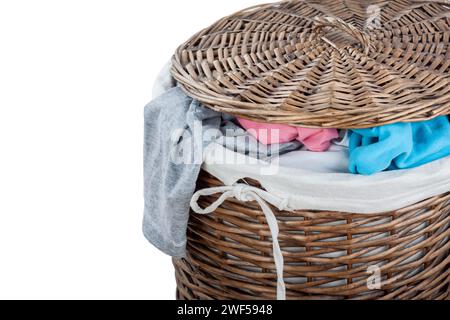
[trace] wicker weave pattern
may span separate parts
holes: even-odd
[[[373,215],[330,212],[299,211],[294,213],[280,212],[273,208],[280,226],[279,240],[285,260],[285,278],[288,299],[450,299],[450,194],[445,194],[397,211]],[[178,299],[274,299],[276,295],[276,276],[272,255],[270,233],[263,214],[256,204],[247,204],[231,200],[226,202],[211,216],[192,215],[189,225],[188,258],[184,260],[174,260],[178,287]],[[366,268],[377,264],[381,269],[382,286],[380,290],[369,290],[366,284],[369,275]],[[204,173],[199,180],[199,188],[221,185],[218,181]],[[210,205],[216,198],[204,198],[202,206]]]
[[[448,1],[423,1],[401,0],[386,1],[328,0],[296,0],[254,7],[225,18],[197,34],[178,49],[173,59],[173,75],[188,94],[215,110],[262,122],[282,123],[310,127],[361,128],[377,126],[397,122],[421,121],[450,113],[450,56],[449,52],[450,16]],[[373,8],[368,5],[378,5],[380,9],[380,25],[367,22]]]

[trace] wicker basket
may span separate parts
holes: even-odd
[[[272,208],[277,217],[280,230],[279,239],[285,261],[284,272],[288,299],[450,299],[450,194],[445,194],[397,211],[371,215],[336,212],[315,212],[311,211],[281,212]],[[207,216],[192,214],[189,222],[187,259],[174,259],[179,299],[237,299],[248,300],[275,299],[277,278],[272,257],[272,243],[269,229],[259,206],[255,203],[243,203],[229,199],[213,215]],[[369,266],[380,265],[379,275],[382,281],[380,289],[369,289],[367,282],[372,275]],[[220,185],[220,181],[203,172],[198,182],[199,189]],[[217,197],[203,197],[202,206],[209,206]]]
[[[179,48],[174,56],[172,74],[188,94],[214,110],[262,122],[283,123],[307,127],[364,128],[399,122],[422,121],[450,113],[449,53],[450,25],[448,1],[415,1],[411,0],[367,1],[306,0],[302,1],[288,1],[254,7],[225,18],[197,34]],[[280,231],[278,238],[284,258],[284,275],[287,299],[450,299],[450,194],[446,193],[396,211],[379,214],[363,214],[321,211],[307,211],[285,212],[272,208],[277,218]],[[269,228],[258,204],[227,200],[210,216],[191,214],[188,231],[187,259],[174,259],[179,299],[272,299],[276,298],[277,280]],[[203,172],[198,182],[198,189],[220,186],[219,180]],[[368,283],[375,272],[381,282],[379,287],[373,288]],[[206,207],[216,200],[215,196],[202,197],[201,205]]]

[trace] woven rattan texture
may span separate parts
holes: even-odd
[[[450,18],[449,1],[422,1],[404,0],[382,1],[340,0],[294,0],[254,7],[225,18],[195,35],[178,49],[173,58],[172,74],[188,94],[215,110],[257,121],[280,123],[309,127],[362,128],[384,125],[389,123],[422,121],[450,113],[449,58]]]
[[[319,211],[299,211],[294,213],[280,212],[272,208],[277,217],[280,229],[279,239],[285,261],[284,272],[288,299],[450,299],[450,194],[444,194],[403,209],[382,214],[356,214]],[[187,259],[174,261],[179,299],[276,299],[276,276],[269,228],[259,207],[254,203],[242,203],[235,200],[228,200],[211,216],[191,214],[188,233]],[[198,183],[200,188],[218,186],[220,182],[203,172]],[[370,276],[376,275],[372,268],[378,266],[382,288],[368,288],[367,281]],[[200,204],[206,207],[217,198],[205,197]]]

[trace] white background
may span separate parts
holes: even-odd
[[[176,0],[171,1],[59,0],[0,1],[0,299],[174,299],[175,283],[171,259],[154,249],[144,238],[141,231],[143,204],[142,152],[143,138],[143,107],[151,98],[151,89],[157,73],[179,45],[195,32],[224,16],[263,0]]]

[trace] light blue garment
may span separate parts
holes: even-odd
[[[388,170],[405,169],[414,168],[450,155],[450,123],[447,116],[442,116],[432,120],[414,123],[398,123],[374,128],[351,130],[350,133],[349,152],[350,156],[349,163],[349,172],[358,174],[369,175]]]

